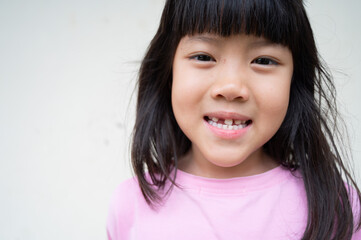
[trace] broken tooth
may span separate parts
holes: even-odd
[[[241,125],[246,124],[247,121],[245,120],[241,121],[243,120],[234,120],[234,122],[236,125],[240,125],[243,124]]]
[[[218,122],[219,119],[215,117],[212,117],[211,120],[215,122]]]
[[[225,119],[224,123],[227,125],[229,125],[229,126],[233,124],[233,120],[231,119]]]

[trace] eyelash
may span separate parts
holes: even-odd
[[[279,63],[277,61],[267,57],[259,57],[255,59],[250,63],[254,64],[265,65],[279,65]]]
[[[190,57],[190,59],[202,62],[206,62],[215,61],[215,60],[212,56],[205,54],[197,54],[195,55]]]
[[[250,63],[255,64],[268,66],[271,65],[279,65],[279,63],[277,61],[267,57],[259,57],[255,59]],[[215,62],[216,60],[211,56],[207,54],[197,54],[195,55],[190,57],[190,59],[202,62],[208,62],[213,61]]]

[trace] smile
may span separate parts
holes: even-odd
[[[228,119],[222,119],[214,117],[210,117],[206,116],[205,119],[209,124],[220,129],[229,130],[235,130],[242,129],[248,126],[251,122],[251,120],[242,120],[244,121],[237,119],[238,120]]]

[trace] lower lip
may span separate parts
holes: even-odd
[[[214,126],[209,124],[205,119],[204,122],[209,129],[217,136],[224,139],[235,139],[243,136],[248,130],[252,124],[252,123],[243,128],[235,130],[229,130],[218,128]]]

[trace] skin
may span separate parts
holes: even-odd
[[[214,178],[227,178],[253,175],[262,173],[276,167],[277,163],[264,153],[262,147],[278,130],[286,114],[288,106],[291,80],[293,72],[293,63],[291,51],[283,45],[271,43],[267,39],[246,35],[233,35],[226,38],[211,34],[201,34],[192,36],[186,36],[182,38],[177,48],[173,64],[172,105],[176,120],[182,130],[192,143],[190,151],[180,160],[179,169],[195,175]],[[224,116],[240,116],[244,120],[249,120],[250,124],[233,137],[229,137],[226,130],[219,134],[207,122],[207,116],[212,114]]]

